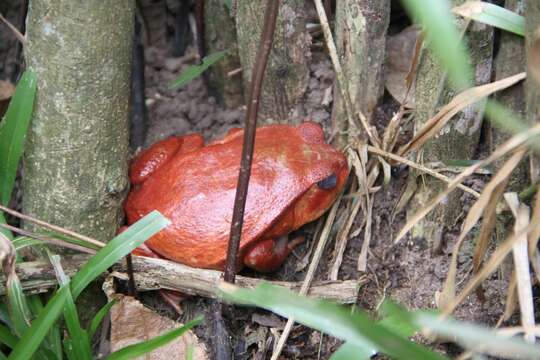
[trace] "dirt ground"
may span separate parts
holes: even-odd
[[[373,212],[373,233],[366,274],[361,274],[355,269],[363,239],[363,232],[349,240],[339,275],[339,279],[354,279],[365,275],[370,281],[359,290],[357,304],[359,308],[374,312],[383,299],[392,299],[412,309],[436,309],[436,293],[441,290],[447,272],[453,245],[459,229],[455,229],[447,234],[442,254],[433,254],[429,239],[405,237],[397,246],[393,244],[394,236],[404,224],[405,216],[403,212],[394,213],[394,209],[406,185],[408,173],[406,169],[396,166],[391,182],[376,194]],[[198,78],[177,91],[168,89],[167,84],[198,58],[191,47],[185,56],[178,58],[170,57],[166,49],[151,47],[146,49],[146,61],[147,101],[149,116],[149,124],[146,145],[173,134],[201,132],[207,140],[222,135],[228,128],[242,125],[245,108],[227,109],[219,105],[214,98],[208,96],[203,79]],[[237,359],[266,359],[271,353],[274,338],[269,327],[282,328],[286,322],[282,319],[259,310],[237,308],[234,313],[235,318],[229,324],[237,343],[235,350]],[[333,90],[334,75],[329,60],[323,51],[312,55],[311,76],[304,106],[311,119],[323,124],[326,131],[330,126],[332,104],[328,96]],[[500,271],[489,278],[484,284],[486,299],[482,304],[475,295],[470,296],[455,312],[455,318],[493,326],[503,312],[508,273]],[[311,359],[319,357],[325,360],[341,344],[337,340],[297,325],[294,329],[283,353],[283,358]],[[310,240],[298,248],[279,271],[270,275],[263,275],[244,269],[244,275],[280,280],[302,281],[307,266],[300,266],[310,245],[316,224],[309,224],[302,230]],[[377,112],[378,129],[383,128],[399,106],[387,93]],[[472,244],[468,241],[459,258],[459,279],[461,287],[472,269]],[[183,304],[184,312],[181,320],[188,320],[196,314],[207,311],[209,301],[202,299],[191,299]],[[315,279],[322,280],[327,278],[334,245],[332,236]],[[210,329],[198,328],[197,333],[207,341]],[[442,351],[455,354],[456,347],[437,346]],[[470,206],[470,198],[462,196],[464,209]],[[361,225],[363,214],[359,213],[354,229]],[[166,306],[149,301],[167,313]],[[484,179],[473,179],[474,185],[481,185]],[[403,131],[404,137],[410,135],[410,131]]]

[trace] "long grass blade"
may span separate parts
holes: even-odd
[[[66,299],[63,313],[63,317],[69,334],[70,346],[77,359],[90,360],[92,359],[92,353],[89,338],[85,330],[81,326],[76,306],[70,291],[67,291]],[[62,286],[69,286],[69,279],[65,273],[61,265],[59,256],[49,254],[49,258],[54,269],[59,283]]]
[[[102,307],[96,314],[92,320],[90,325],[88,329],[88,335],[91,340],[98,328],[104,318],[109,312],[113,305],[117,303],[117,300],[112,300]]]
[[[450,2],[446,0],[431,1],[417,0],[402,0],[401,2],[409,14],[422,26],[425,31],[425,41],[447,71],[450,79],[457,89],[463,89],[468,87],[471,82],[472,74],[469,58],[464,46],[460,40],[460,36],[455,26],[454,18],[451,12]]]
[[[469,1],[464,4],[453,8],[452,10],[455,14],[504,30],[508,31],[521,36],[525,36],[525,18],[522,16],[514,12],[497,5],[481,1]]]
[[[170,221],[165,218],[157,211],[153,211],[129,227],[128,229],[117,236],[112,240],[85,264],[77,274],[72,278],[71,285],[73,298],[76,299],[87,285],[116,262],[120,259],[128,254],[134,249],[143,243],[150,237],[170,224]]]
[[[187,68],[180,76],[169,85],[169,88],[177,88],[182,86],[194,79],[200,75],[205,71],[212,65],[223,58],[228,51],[224,50],[209,55],[203,58],[202,64],[196,65],[192,65]]]
[[[11,100],[5,117],[0,126],[0,203],[6,205],[9,201],[12,191],[20,158],[23,152],[27,131],[31,118],[36,89],[36,84],[37,80],[35,74],[31,71],[27,69],[21,78],[16,88],[15,93]]]
[[[355,346],[362,347],[369,346],[368,344],[393,357],[401,359],[444,359],[446,358],[406,339],[392,331],[368,318],[365,314],[359,311],[352,313],[346,308],[329,302],[302,297],[286,289],[263,283],[253,290],[243,289],[223,282],[219,288],[224,299],[245,305],[258,306],[274,312],[279,315],[286,317],[293,317],[298,322],[341,339]]]

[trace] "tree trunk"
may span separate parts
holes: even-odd
[[[33,120],[29,133],[24,161],[23,202],[24,211],[30,215],[102,240],[108,240],[114,235],[122,215],[121,205],[128,187],[127,170],[128,138],[128,104],[130,89],[130,74],[134,11],[134,2],[127,0],[114,1],[92,0],[75,2],[68,0],[32,0],[29,6],[26,57],[28,66],[37,74],[38,87]]]
[[[441,162],[445,164],[452,160],[467,160],[472,159],[477,148],[481,127],[484,107],[480,104],[476,104],[459,113],[441,131],[437,136],[423,146],[420,152],[420,162],[430,166],[430,162]],[[418,129],[426,122],[443,106],[449,102],[456,93],[452,88],[446,78],[446,72],[433,53],[426,49],[422,56],[417,75],[416,88],[416,107],[415,128]],[[469,25],[463,40],[468,48],[472,63],[474,77],[472,81],[475,86],[490,82],[492,67],[493,31],[489,26],[473,21]],[[445,230],[454,226],[461,215],[462,210],[460,198],[462,194],[456,191],[452,193],[444,204],[440,204],[437,208],[416,225],[412,232],[413,236],[422,237],[432,242],[434,251],[440,250]],[[409,216],[423,208],[440,192],[445,188],[446,184],[431,177],[420,177],[416,178],[417,174],[411,173],[411,181],[418,181],[418,188],[408,212]],[[461,4],[462,0],[453,0],[453,6]]]
[[[526,119],[532,124],[538,123],[540,118],[540,81],[538,67],[540,56],[540,2],[533,0],[525,0],[526,9],[525,13],[526,21],[526,37],[525,35],[528,67],[527,68],[527,77],[525,85],[526,99]],[[534,184],[540,180],[540,159],[537,153],[531,159],[531,180]],[[536,65],[536,71],[532,72],[531,68]]]
[[[495,75],[497,80],[514,75],[525,70],[526,66],[526,56],[522,37],[502,30],[500,37],[500,45],[498,54],[495,60]],[[503,105],[516,114],[521,118],[525,119],[525,106],[524,83],[519,81],[519,83],[496,94],[496,99]],[[511,175],[508,187],[509,191],[519,191],[524,189],[527,185],[529,181],[528,170],[528,165],[526,161],[522,162]],[[491,127],[490,136],[491,152],[510,137],[507,132]],[[505,8],[524,16],[525,0],[506,0],[505,4]],[[494,164],[497,169],[502,165],[505,159],[502,159]]]
[[[390,14],[390,0],[343,0],[336,3],[336,41],[341,63],[347,82],[350,97],[355,109],[360,109],[370,122],[375,109],[384,89],[383,72],[383,65],[385,58],[386,31],[388,27]],[[334,128],[340,132],[336,140],[338,146],[345,146],[347,142],[346,130],[348,122],[344,104],[340,91],[336,89],[334,93],[335,99],[333,111],[333,120]]]
[[[242,73],[233,75],[229,75],[230,72],[241,68],[237,45],[236,29],[234,19],[230,16],[229,11],[222,0],[206,0],[204,6],[206,54],[211,54],[218,51],[228,50],[227,56],[209,68],[208,73],[208,82],[212,95],[230,108],[240,106],[243,102]]]
[[[309,80],[309,72],[308,63],[310,56],[310,38],[306,31],[305,4],[304,0],[282,0],[279,12],[272,49],[264,78],[259,111],[259,119],[279,121],[291,119],[298,121],[302,120],[303,112],[302,102]],[[248,90],[257,51],[260,41],[266,0],[238,0],[236,21],[239,51],[243,71],[244,89]],[[247,99],[247,93],[243,96]]]

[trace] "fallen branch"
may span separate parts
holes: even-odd
[[[162,289],[175,290],[187,294],[212,298],[216,298],[215,291],[221,280],[222,271],[193,268],[166,260],[133,256],[133,267],[138,291],[148,291]],[[18,263],[16,267],[16,272],[20,279],[24,290],[33,293],[43,293],[58,285],[51,263],[44,261]],[[346,304],[350,304],[356,302],[359,287],[368,281],[365,277],[358,280],[314,282],[307,295]],[[62,256],[62,265],[67,275],[72,276],[88,261],[89,257],[85,255]],[[242,287],[253,288],[265,280],[240,276],[236,276],[236,284]],[[127,281],[126,264],[115,264],[112,275],[119,279]],[[286,287],[295,291],[301,290],[302,282],[266,281],[272,284]],[[0,295],[5,295],[5,279],[2,274],[0,278]]]

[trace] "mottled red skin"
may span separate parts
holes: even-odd
[[[199,134],[170,138],[154,145],[136,158],[130,170],[130,178],[134,186],[125,204],[128,223],[131,224],[156,208],[173,223],[145,242],[150,250],[165,258],[194,267],[223,270],[225,261],[241,154],[243,131],[235,129],[222,139],[205,146]],[[260,271],[272,271],[281,265],[296,243],[279,245],[275,240],[318,218],[330,207],[345,184],[349,170],[345,157],[341,152],[324,143],[324,135],[320,126],[312,122],[306,122],[298,126],[280,125],[265,126],[257,129],[252,169],[246,205],[240,250],[240,269],[244,264]],[[316,183],[333,174],[337,175],[337,185],[331,189],[320,189]]]

